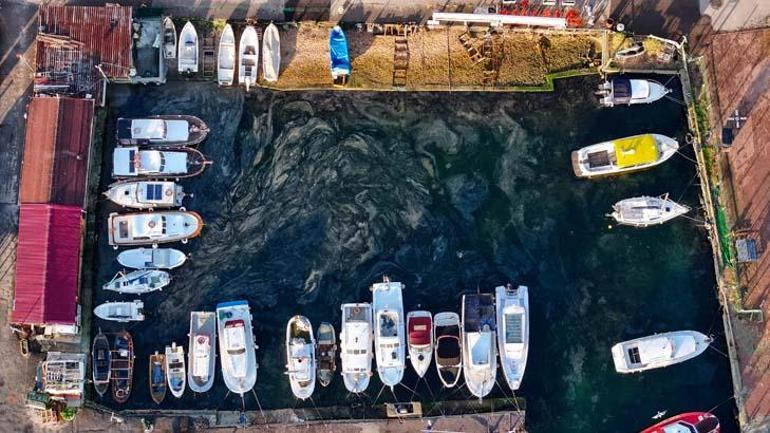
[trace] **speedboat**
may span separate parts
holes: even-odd
[[[280,71],[281,56],[280,45],[280,38],[278,28],[271,22],[265,29],[263,36],[262,56],[263,64],[263,77],[265,81],[272,82],[277,81]]]
[[[613,107],[617,105],[625,105],[648,104],[659,100],[672,91],[655,80],[643,79],[631,79],[616,77],[601,84],[596,94],[601,97],[599,102],[605,107]]]
[[[619,343],[613,346],[611,351],[616,371],[620,373],[634,373],[668,366],[692,359],[705,351],[713,339],[696,331],[684,330],[652,335]]]
[[[372,306],[367,303],[350,303],[341,305],[342,313],[342,323],[340,335],[341,363],[341,371],[346,388],[349,392],[356,393],[364,392],[369,384],[371,375],[373,354],[372,349]]]
[[[529,311],[528,290],[527,286],[519,286],[515,288],[510,285],[496,287],[496,319],[498,327],[497,335],[501,366],[507,383],[511,390],[515,391],[519,389],[525,370],[527,362],[529,337]]]
[[[613,205],[613,212],[609,215],[613,218],[620,224],[629,225],[637,227],[646,227],[661,224],[686,213],[690,210],[687,206],[681,205],[668,198],[668,194],[657,197],[642,196],[630,198],[622,200]]]
[[[637,171],[649,168],[665,162],[677,152],[679,145],[675,139],[659,134],[643,134],[634,136],[612,140],[588,146],[572,152],[572,163],[574,172],[577,177],[591,178]]]
[[[190,239],[199,235],[203,225],[201,217],[196,212],[180,211],[162,211],[158,212],[120,214],[110,213],[108,220],[108,236],[110,245],[116,246],[135,245],[151,245],[179,241],[185,243]]]
[[[163,36],[164,59],[175,59],[177,54],[177,34],[175,25],[173,21],[170,17],[164,17],[163,22],[163,31],[164,37]]]
[[[344,84],[351,72],[350,60],[346,36],[340,26],[334,26],[330,32],[329,40],[330,56],[330,68],[332,77],[335,84]]]
[[[129,268],[140,269],[173,269],[178,267],[185,263],[187,256],[181,251],[171,248],[136,248],[123,251],[118,255],[117,260],[121,265]]]
[[[219,340],[219,347],[224,381],[228,389],[232,392],[242,396],[255,386],[257,375],[257,366],[251,312],[247,301],[234,301],[217,304],[217,316]]]
[[[95,390],[99,396],[103,396],[109,388],[111,371],[111,352],[109,342],[106,336],[100,329],[93,342],[92,347],[92,377]]]
[[[182,30],[179,37],[178,52],[178,69],[179,73],[198,73],[199,51],[199,44],[197,32],[193,24],[189,21],[187,21]]]
[[[186,375],[184,349],[182,346],[177,346],[175,342],[171,344],[173,345],[165,347],[165,354],[166,372],[168,387],[171,393],[177,398],[181,398],[185,390],[186,384]]]
[[[104,320],[122,322],[139,321],[143,321],[145,317],[143,313],[143,302],[139,300],[135,300],[131,302],[106,302],[95,307],[94,314],[98,317]]]
[[[119,145],[125,146],[181,147],[198,144],[205,139],[209,131],[208,125],[199,118],[191,115],[157,115],[141,118],[117,118],[116,136]]]
[[[148,178],[185,178],[195,176],[203,172],[210,163],[201,152],[195,149],[185,147],[181,148],[143,149],[135,147],[116,147],[113,152],[113,160],[112,177],[117,179]]]
[[[429,311],[420,310],[409,312],[406,317],[408,338],[407,340],[409,357],[412,365],[419,377],[423,377],[427,371],[431,363],[433,350],[433,333],[432,316]]]
[[[221,35],[219,43],[217,62],[217,74],[218,84],[221,86],[228,86],[232,85],[234,77],[235,57],[235,37],[231,24],[226,24]]]
[[[493,294],[469,294],[463,295],[462,312],[462,346],[463,350],[464,378],[469,391],[475,396],[481,399],[491,392],[496,381],[496,373],[497,369],[495,343],[496,330],[495,315],[495,304]]]
[[[714,415],[708,412],[692,412],[681,414],[667,419],[643,430],[641,433],[720,433],[720,426],[718,418]]]
[[[178,207],[182,205],[182,200],[186,196],[182,186],[172,181],[133,181],[131,182],[119,182],[112,185],[109,190],[103,193],[111,201],[123,207],[138,209],[149,209]]]
[[[167,380],[165,356],[155,351],[155,353],[149,357],[149,385],[151,397],[156,404],[160,404],[165,398],[167,387]]]
[[[216,334],[216,313],[212,312],[194,311],[191,314],[189,337],[188,370],[188,380],[190,389],[194,392],[202,393],[210,390],[213,385],[215,374],[215,366],[216,358],[215,354]]]
[[[246,91],[256,84],[258,71],[259,47],[259,42],[256,30],[253,26],[249,25],[245,27],[241,36],[239,46],[239,74],[238,76],[239,84],[246,86]]]
[[[310,397],[314,391],[316,375],[315,342],[313,334],[312,326],[309,320],[305,316],[296,315],[289,320],[286,330],[286,350],[287,362],[286,366],[292,392],[296,398],[302,399],[306,399]]]
[[[171,283],[171,278],[169,273],[165,271],[153,269],[144,269],[142,270],[136,270],[127,274],[120,272],[115,275],[111,281],[103,285],[103,290],[109,290],[124,294],[143,294],[159,290]]]
[[[115,402],[120,403],[125,403],[130,396],[132,390],[132,386],[134,362],[134,349],[132,337],[127,331],[120,331],[115,337],[111,359],[111,368],[112,396]]]
[[[440,379],[444,387],[451,388],[458,383],[462,369],[462,357],[461,328],[460,317],[457,313],[451,312],[442,312],[436,314],[433,319],[434,327],[436,368]]]
[[[323,321],[319,326],[317,332],[316,358],[317,360],[317,378],[319,383],[324,387],[328,386],[333,378],[336,367],[336,354],[337,350],[335,330],[331,324]]]
[[[402,296],[402,284],[398,282],[390,282],[386,276],[381,283],[376,283],[372,285],[373,299],[372,304],[375,330],[374,339],[377,369],[382,384],[392,388],[402,381],[405,368],[404,318]]]

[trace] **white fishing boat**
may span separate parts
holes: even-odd
[[[372,361],[373,357],[372,346],[372,306],[367,303],[350,303],[341,305],[342,313],[342,323],[340,335],[341,361],[341,372],[347,391],[354,393],[361,393],[365,391],[369,384],[372,373]]]
[[[235,67],[235,37],[231,24],[226,24],[221,35],[219,43],[217,62],[217,74],[218,84],[221,86],[229,86],[233,83]]]
[[[178,267],[185,263],[187,256],[182,252],[176,249],[168,248],[136,248],[123,251],[118,255],[117,260],[122,266],[137,269],[173,269]]]
[[[678,142],[672,138],[658,134],[644,134],[612,140],[588,146],[572,152],[572,163],[574,172],[577,177],[590,178],[624,173],[642,170],[661,164],[673,156],[679,148]]]
[[[686,214],[689,210],[688,206],[681,205],[668,198],[668,194],[657,197],[641,196],[622,200],[613,205],[613,212],[609,215],[613,218],[620,224],[628,225],[638,227],[646,227],[654,225],[662,224],[678,216]]]
[[[143,294],[159,290],[171,283],[171,279],[170,275],[167,271],[152,269],[143,269],[127,273],[119,272],[115,275],[111,281],[103,285],[103,289],[113,291],[124,294]]]
[[[175,59],[177,54],[177,34],[175,25],[173,21],[170,17],[164,17],[163,22],[164,38],[163,36],[164,58],[169,59]]]
[[[460,317],[457,313],[451,312],[442,312],[436,314],[433,319],[434,325],[435,351],[436,365],[438,374],[441,381],[445,387],[452,388],[458,383],[462,369],[462,355],[461,326]]]
[[[109,190],[103,193],[109,200],[123,207],[138,209],[149,209],[178,207],[182,205],[182,200],[186,196],[182,186],[171,181],[133,181],[131,182],[119,182],[111,185]]]
[[[496,287],[496,318],[498,329],[497,335],[498,339],[498,351],[500,355],[500,360],[505,379],[510,389],[514,391],[518,390],[524,375],[527,362],[529,338],[529,311],[528,288],[524,286],[515,287],[508,285]]]
[[[104,320],[122,322],[139,321],[143,321],[145,317],[143,313],[143,302],[139,300],[135,300],[131,302],[108,302],[98,305],[94,310],[94,314],[98,317]]]
[[[203,141],[207,136],[209,129],[206,123],[196,116],[175,114],[149,116],[142,118],[118,118],[116,125],[116,136],[118,143],[123,146],[182,147],[190,145],[195,145]]]
[[[179,73],[198,73],[199,53],[199,44],[197,32],[193,24],[189,21],[187,21],[179,35],[178,54],[178,69]]]
[[[190,239],[198,236],[203,226],[203,221],[197,213],[186,211],[160,211],[156,212],[119,214],[111,213],[108,219],[108,234],[109,244],[115,247],[130,245],[151,245],[179,241],[185,243]]]
[[[186,178],[200,174],[210,162],[198,150],[189,148],[171,148],[162,150],[156,149],[140,149],[136,147],[116,147],[113,152],[113,161],[112,176],[117,179],[144,178]]]
[[[600,97],[600,104],[606,107],[613,107],[617,105],[627,105],[648,104],[659,100],[672,91],[655,80],[643,79],[631,79],[616,77],[601,84],[596,94]]]
[[[466,385],[471,394],[481,399],[490,393],[496,381],[497,361],[495,344],[496,330],[494,297],[490,294],[470,294],[463,295],[462,308],[462,324],[463,373]]]
[[[433,351],[433,331],[432,316],[429,311],[419,310],[409,312],[406,317],[407,329],[407,342],[410,361],[418,376],[423,377],[427,371],[431,363]]]
[[[272,82],[277,81],[280,73],[281,54],[279,30],[272,22],[266,28],[263,34],[262,59],[263,59],[263,77],[265,81]]]
[[[639,338],[619,343],[613,346],[611,350],[616,371],[620,373],[634,373],[668,366],[692,359],[705,351],[713,340],[709,337],[696,331],[685,330],[665,333]]]
[[[191,315],[189,337],[188,370],[188,381],[190,389],[194,392],[201,393],[206,392],[212,388],[214,382],[216,358],[215,354],[216,336],[216,313],[212,312],[198,311],[193,311]]]
[[[165,347],[165,352],[166,374],[168,386],[168,390],[177,398],[181,398],[186,388],[186,375],[184,349],[183,346],[177,346],[175,342],[171,344],[173,345]]]
[[[286,329],[286,350],[287,362],[286,366],[292,392],[296,398],[304,400],[312,396],[315,386],[316,374],[315,341],[312,326],[309,320],[305,316],[296,315],[289,320]]]
[[[259,42],[257,33],[255,27],[248,24],[245,28],[241,36],[239,46],[239,70],[238,79],[240,85],[245,85],[247,91],[256,84],[258,72],[259,48]]]
[[[332,381],[336,367],[336,356],[337,348],[335,330],[333,326],[327,322],[322,322],[318,327],[316,348],[317,378],[319,383],[324,387],[328,386]]]
[[[375,332],[374,336],[375,354],[378,374],[383,384],[392,388],[402,381],[405,368],[405,356],[404,317],[402,295],[402,284],[398,282],[391,282],[385,276],[382,283],[376,283],[372,285],[373,299],[372,303]]]
[[[247,301],[234,301],[217,304],[217,317],[219,340],[219,348],[224,381],[228,389],[232,392],[242,396],[253,388],[256,382],[257,374],[257,367],[254,339],[252,327],[252,318],[249,306]]]

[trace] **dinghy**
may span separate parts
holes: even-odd
[[[263,77],[265,81],[272,82],[277,81],[280,71],[281,56],[280,45],[280,38],[278,28],[271,22],[266,28],[263,34],[262,59],[263,59]]]
[[[194,26],[190,21],[187,21],[182,30],[179,37],[178,52],[178,73],[198,73],[199,51],[199,45],[198,36]]]
[[[235,59],[235,38],[231,24],[226,24],[221,35],[219,43],[217,62],[217,74],[218,84],[221,86],[228,86],[232,85],[234,77]]]
[[[613,212],[609,215],[613,218],[620,224],[628,225],[638,227],[645,227],[662,224],[678,216],[685,214],[689,211],[688,207],[679,204],[668,198],[668,194],[657,197],[642,196],[622,200],[613,205]]]
[[[490,393],[495,383],[497,366],[496,359],[495,342],[496,330],[494,297],[490,294],[469,294],[463,295],[462,308],[462,323],[463,371],[466,384],[471,394],[481,399]]]
[[[392,388],[402,381],[405,368],[404,318],[402,296],[402,284],[398,282],[391,283],[388,278],[384,276],[383,283],[377,283],[372,285],[373,299],[372,304],[375,330],[374,339],[377,370],[382,384]]]
[[[458,383],[462,367],[462,352],[460,316],[456,313],[452,312],[443,312],[435,314],[434,318],[435,354],[437,371],[441,381],[445,387],[450,388],[454,387]]]
[[[118,118],[116,126],[116,137],[120,146],[152,146],[156,148],[165,147],[181,147],[199,144],[208,136],[209,129],[206,123],[196,116],[188,115],[157,115],[141,118]]]
[[[123,251],[118,255],[117,260],[122,266],[137,269],[173,269],[178,267],[185,263],[187,256],[182,252],[178,250],[170,248],[136,248]]]
[[[104,320],[122,322],[139,321],[143,321],[145,317],[143,313],[143,302],[139,300],[135,300],[131,302],[108,302],[98,305],[94,310],[94,314],[98,317]]]
[[[109,190],[103,193],[109,200],[123,207],[127,207],[137,209],[149,209],[178,207],[182,205],[182,201],[185,196],[182,186],[170,181],[136,181],[132,182],[119,182],[111,185]]]
[[[216,313],[212,312],[198,311],[193,311],[191,314],[189,338],[188,369],[188,380],[190,389],[194,392],[201,393],[208,391],[213,385],[215,373],[215,365],[216,359],[215,355],[216,333]]]
[[[196,212],[180,211],[161,211],[159,212],[137,213],[122,214],[110,213],[108,220],[108,232],[109,244],[114,246],[137,245],[151,245],[179,241],[184,242],[199,235],[203,225],[201,217]]]
[[[658,334],[618,343],[612,347],[611,351],[615,368],[618,373],[634,373],[668,366],[686,361],[696,357],[705,351],[713,340],[709,337],[696,331],[684,330]]]
[[[641,433],[720,433],[720,424],[718,418],[714,415],[708,412],[692,412],[681,414],[667,419],[643,430]]]
[[[432,317],[431,312],[420,310],[409,312],[406,317],[408,341],[407,342],[410,361],[418,376],[422,378],[427,371],[431,363],[433,350],[433,330]]]
[[[292,392],[296,398],[304,400],[312,396],[315,386],[316,370],[315,347],[315,340],[313,334],[312,326],[309,320],[305,316],[296,315],[289,320],[286,330],[286,350],[287,362],[286,366]]]
[[[165,356],[155,351],[155,353],[149,357],[149,387],[152,400],[157,404],[161,404],[165,397],[167,388],[166,383],[167,381]]]
[[[114,340],[113,351],[111,358],[111,368],[112,396],[114,401],[121,404],[126,402],[130,396],[132,390],[132,386],[134,362],[134,349],[132,337],[127,331],[122,331],[117,333]]]
[[[217,304],[217,326],[219,337],[219,347],[224,381],[228,389],[232,392],[242,396],[253,388],[256,382],[258,365],[257,366],[251,312],[247,301],[234,301]]]
[[[614,56],[616,60],[626,60],[632,58],[637,57],[645,53],[645,49],[643,44],[639,42],[634,42],[631,46],[617,51]]]
[[[239,77],[238,75],[239,84],[246,86],[246,92],[256,84],[258,71],[259,45],[258,36],[256,30],[253,26],[249,25],[244,30],[240,38],[239,51]]]
[[[106,336],[102,333],[100,329],[93,342],[92,347],[92,377],[95,390],[99,396],[103,396],[109,388],[111,372],[111,352],[109,342]]]
[[[341,363],[341,371],[346,389],[352,393],[363,393],[369,385],[371,375],[373,354],[372,349],[372,306],[367,303],[350,303],[341,305],[342,313],[342,323],[340,335]]]
[[[149,178],[185,178],[195,176],[203,172],[210,163],[201,152],[195,149],[187,148],[170,148],[161,150],[153,149],[140,149],[136,147],[116,147],[113,152],[113,160],[112,177],[116,179]]]
[[[337,348],[335,330],[331,323],[323,322],[318,326],[317,337],[316,355],[317,363],[317,374],[318,382],[324,387],[328,386],[332,380],[336,369],[336,354]]]
[[[616,77],[601,84],[596,94],[601,97],[600,100],[601,105],[605,107],[613,107],[617,105],[627,105],[648,104],[659,100],[672,91],[655,80],[643,79],[631,79]]]
[[[505,379],[510,389],[514,391],[519,389],[525,370],[527,362],[529,337],[529,313],[528,290],[527,286],[519,286],[515,288],[510,285],[496,287],[496,319],[498,327],[498,351],[500,355],[500,360]]]
[[[346,37],[340,26],[334,26],[330,33],[329,41],[330,55],[330,64],[331,74],[335,84],[344,84],[351,72],[347,41]]]
[[[678,142],[672,138],[658,134],[643,134],[594,144],[572,152],[572,163],[574,172],[577,177],[591,178],[637,171],[645,169],[661,164],[673,156],[679,148]]]
[[[164,40],[164,58],[169,59],[175,59],[177,54],[177,35],[176,28],[173,21],[170,17],[165,17],[163,20]]]
[[[186,382],[186,374],[184,356],[184,348],[181,346],[177,346],[175,342],[171,344],[173,345],[165,347],[165,359],[166,373],[168,388],[174,397],[181,398],[185,390]]]
[[[146,270],[136,270],[127,274],[119,272],[115,275],[111,281],[103,285],[103,289],[113,291],[124,294],[132,294],[136,295],[148,293],[154,291],[159,290],[171,283],[171,278],[169,273],[165,271],[152,269]]]

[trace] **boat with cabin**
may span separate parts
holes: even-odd
[[[666,194],[658,197],[643,196],[630,198],[622,200],[613,205],[613,211],[610,215],[618,224],[628,225],[638,227],[645,227],[662,224],[687,213],[690,209],[686,206],[677,203],[672,200]]]
[[[128,182],[118,182],[110,186],[109,190],[102,194],[114,203],[123,207],[138,209],[149,209],[178,207],[182,205],[182,200],[186,196],[182,186],[172,181],[132,181]]]
[[[690,412],[671,417],[643,430],[639,433],[720,433],[720,424],[718,418],[710,412]]]
[[[94,314],[98,317],[104,320],[120,322],[143,321],[145,317],[143,313],[143,302],[138,300],[127,302],[106,302],[95,307]]]
[[[409,312],[406,317],[407,335],[407,344],[410,361],[418,377],[422,378],[425,374],[430,366],[433,352],[433,331],[432,316],[429,311],[421,310]]]
[[[94,339],[92,346],[92,380],[96,391],[99,396],[103,396],[107,391],[109,387],[111,376],[111,351],[109,341],[105,334],[99,328],[99,332]]]
[[[498,286],[495,293],[498,348],[502,368],[507,384],[512,391],[518,390],[521,384],[527,363],[529,339],[529,311],[528,288],[524,286],[515,287],[509,284],[505,286]]]
[[[224,381],[228,389],[232,392],[242,396],[253,388],[256,382],[258,366],[256,360],[255,346],[252,325],[252,318],[249,306],[247,301],[234,301],[217,304],[217,319],[219,339],[219,347]]]
[[[201,393],[209,391],[212,387],[214,382],[216,357],[215,351],[216,339],[216,313],[203,311],[192,311],[191,315],[189,337],[188,370],[188,381],[190,389],[194,392]]]
[[[163,51],[165,59],[175,59],[177,54],[177,33],[175,25],[171,17],[164,17],[163,22]]]
[[[330,32],[329,40],[330,58],[330,71],[335,85],[345,85],[351,72],[350,60],[349,56],[347,40],[344,32],[340,26],[334,26]]]
[[[181,73],[189,73],[187,74],[197,73],[199,68],[199,43],[197,31],[192,23],[188,20],[182,29],[179,36],[178,51],[178,72]]]
[[[668,366],[686,361],[696,357],[705,351],[713,340],[713,339],[697,331],[685,330],[663,333],[639,338],[619,343],[613,346],[611,351],[615,368],[618,373],[635,373]]]
[[[128,273],[118,272],[111,281],[103,285],[103,290],[109,290],[124,294],[143,294],[159,290],[171,283],[171,277],[169,273],[163,270],[151,269],[140,269]]]
[[[208,126],[200,118],[190,115],[155,115],[142,118],[118,118],[116,128],[116,136],[119,146],[151,146],[155,148],[189,146],[198,144],[206,138],[209,132]]]
[[[292,392],[296,398],[304,400],[312,396],[315,386],[316,376],[315,341],[312,326],[309,320],[305,316],[296,315],[289,320],[286,329],[286,350],[287,362],[286,366]]]
[[[442,312],[436,314],[433,319],[434,332],[433,332],[435,340],[434,347],[437,371],[442,384],[447,388],[452,388],[458,383],[462,369],[462,355],[461,326],[460,317],[457,313],[451,312]]]
[[[382,283],[376,283],[372,285],[373,300],[372,304],[375,330],[374,339],[376,364],[379,377],[383,384],[392,388],[401,382],[405,368],[405,355],[404,316],[402,296],[403,285],[399,282],[392,282],[385,276]]]
[[[493,294],[467,294],[463,295],[461,316],[463,325],[462,330],[463,370],[466,385],[471,394],[480,399],[489,394],[493,388],[496,381],[497,360],[495,342],[496,337],[495,304]]]
[[[271,22],[265,29],[263,36],[262,54],[263,66],[263,77],[265,81],[274,82],[278,79],[280,72],[281,57],[280,36],[277,26]]]
[[[118,263],[125,267],[137,269],[165,269],[170,270],[178,267],[186,262],[187,256],[181,251],[171,248],[136,248],[125,250],[120,253],[117,258]]]
[[[199,150],[187,147],[179,148],[143,149],[135,147],[116,147],[113,152],[113,159],[112,178],[117,179],[153,178],[158,179],[170,178],[177,179],[192,177],[201,174],[210,163]]]
[[[328,386],[332,380],[336,369],[336,355],[337,349],[335,328],[329,322],[322,322],[319,326],[317,332],[316,354],[317,366],[317,378],[319,383],[324,387]]]
[[[156,352],[149,357],[149,384],[151,399],[157,404],[161,404],[165,397],[167,388],[167,381],[165,355]]]
[[[120,214],[111,212],[108,219],[108,234],[109,244],[114,246],[139,245],[154,245],[179,241],[185,243],[190,239],[198,236],[202,230],[203,222],[199,214],[187,211],[161,211],[157,212]]]
[[[179,346],[172,342],[171,346],[165,346],[165,359],[166,373],[168,388],[173,396],[181,399],[186,387],[186,381],[185,356],[183,346]]]
[[[125,403],[130,396],[132,390],[132,386],[134,362],[134,349],[133,340],[130,334],[126,331],[121,331],[116,334],[114,339],[113,350],[111,357],[111,393],[114,401],[120,404]]]
[[[605,107],[613,107],[619,105],[628,105],[647,104],[655,102],[661,99],[672,91],[655,80],[643,79],[632,79],[616,77],[604,82],[600,85],[596,95],[600,97],[600,104]]]
[[[220,37],[217,60],[217,78],[219,86],[228,86],[232,85],[234,79],[235,65],[235,37],[231,24],[226,24]]]
[[[614,175],[642,170],[658,165],[668,160],[677,152],[679,145],[675,139],[659,134],[643,134],[634,136],[612,140],[591,145],[572,152],[572,164],[574,172],[577,177],[591,178],[603,176]]]
[[[257,33],[254,26],[248,25],[244,29],[240,39],[239,48],[239,72],[238,79],[240,85],[245,85],[247,93],[250,88],[256,85],[258,72],[259,48],[259,42]]]
[[[373,355],[372,346],[373,342],[372,321],[372,305],[367,303],[349,303],[341,305],[342,315],[342,323],[340,335],[341,363],[341,372],[346,389],[353,393],[361,393],[365,391],[369,384],[372,373],[372,363]]]

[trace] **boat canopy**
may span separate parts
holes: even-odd
[[[245,377],[247,372],[246,363],[246,343],[245,326],[243,320],[239,320],[227,321],[225,325],[224,340],[225,346],[230,359],[231,375],[238,378]]]
[[[470,347],[470,359],[471,367],[475,367],[475,368],[488,366],[492,360],[492,347],[493,341],[491,332],[483,332],[477,333],[468,333],[468,343]]]
[[[315,371],[310,371],[312,362],[311,361],[313,346],[309,344],[303,339],[299,338],[296,338],[291,341],[289,350],[291,355],[290,366],[291,373],[296,376],[297,380],[304,381],[312,380],[312,374],[315,374]]]
[[[654,162],[658,160],[659,156],[657,142],[652,134],[646,134],[637,136],[618,139],[613,141],[618,166],[622,168],[635,166]]]
[[[430,344],[430,335],[431,319],[428,317],[414,317],[409,319],[408,328],[409,326],[408,332],[409,344],[416,346],[424,346]]]
[[[193,350],[194,361],[193,364],[193,376],[197,377],[208,378],[209,374],[209,359],[211,355],[211,348],[210,337],[206,335],[198,335],[195,339]]]
[[[345,370],[349,372],[365,372],[369,370],[369,354],[371,350],[370,327],[366,321],[357,322],[347,322],[345,332],[345,355],[346,357]]]
[[[346,75],[350,74],[350,62],[346,37],[343,31],[339,26],[336,26],[331,30],[329,43],[331,60],[331,69],[333,75]]]
[[[645,365],[653,362],[671,359],[674,353],[674,347],[673,342],[670,338],[664,337],[657,337],[639,341],[636,345],[629,348],[628,351],[630,360],[636,364],[640,363]],[[692,344],[692,350],[695,349],[694,344]]]
[[[519,306],[508,306],[503,313],[505,344],[505,351],[509,356],[518,357],[522,357],[524,350],[524,323],[525,313],[523,308]]]
[[[465,303],[464,308],[465,310],[463,327],[466,332],[478,332],[485,328],[491,331],[496,329],[495,319],[496,313],[494,303],[494,298],[488,294],[470,294],[465,296]]]
[[[643,99],[649,97],[650,93],[650,86],[648,80],[629,80],[631,88],[631,97],[634,99]]]

